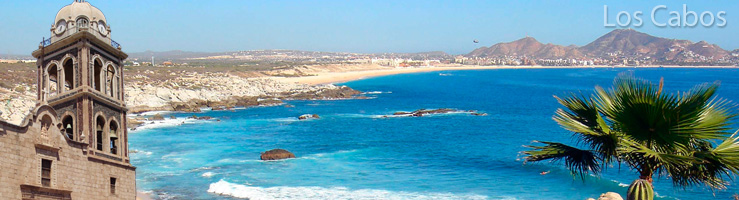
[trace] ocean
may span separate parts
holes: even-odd
[[[614,165],[598,176],[574,177],[559,163],[524,163],[520,152],[534,140],[563,142],[569,144],[576,144],[572,134],[559,127],[552,119],[555,110],[561,107],[553,97],[583,92],[589,94],[596,85],[610,87],[614,78],[621,73],[629,73],[656,83],[664,76],[665,92],[685,91],[697,84],[721,81],[718,97],[739,102],[739,69],[625,68],[594,68],[590,69],[514,69],[451,71],[393,75],[341,83],[364,92],[368,99],[304,101],[286,101],[287,105],[194,113],[164,113],[178,118],[130,132],[131,163],[136,166],[138,190],[150,193],[157,199],[401,199],[577,199],[597,198],[602,193],[613,191],[625,196],[627,186],[639,175],[627,167]],[[726,190],[717,191],[701,186],[686,188],[674,187],[668,177],[655,177],[656,199],[731,199],[739,190],[735,183]],[[421,117],[382,117],[396,112],[435,108],[449,108],[487,113],[485,117],[464,112],[432,115]],[[259,161],[260,152],[280,148],[293,152],[298,158],[276,161]],[[185,120],[192,115],[213,117],[219,119],[208,121]],[[297,120],[301,114],[318,114],[321,119]]]

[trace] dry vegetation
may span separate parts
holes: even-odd
[[[29,89],[35,89],[36,66],[35,63],[0,63],[0,83],[0,88],[4,88],[9,90],[16,91],[22,93]],[[30,86],[28,87],[21,87],[23,86]]]

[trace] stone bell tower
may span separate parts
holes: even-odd
[[[97,154],[113,160],[128,162],[128,152],[126,128],[126,108],[124,103],[122,62],[127,56],[121,49],[120,45],[111,39],[111,31],[105,17],[101,11],[85,1],[77,0],[59,11],[51,28],[51,37],[40,44],[39,49],[33,52],[33,56],[38,58],[38,87],[37,91],[39,104],[47,104],[57,111],[57,117],[62,124],[63,133],[70,139],[77,142],[89,143],[91,154]]]
[[[126,122],[126,108],[123,89],[124,75],[122,62],[129,56],[121,50],[121,46],[111,39],[111,29],[106,18],[100,10],[84,0],[76,0],[58,11],[50,29],[51,37],[43,40],[32,54],[37,59],[37,99],[35,107],[19,126],[0,120],[0,199],[20,199],[24,200],[49,199],[69,200],[74,199],[123,199],[132,200],[136,198],[135,168],[130,162]]]

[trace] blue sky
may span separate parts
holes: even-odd
[[[385,52],[408,52],[443,51],[454,54],[463,54],[480,47],[520,39],[528,34],[544,43],[584,45],[615,28],[604,27],[604,4],[609,6],[609,17],[612,23],[618,11],[643,11],[644,26],[631,28],[656,36],[697,41],[704,40],[731,51],[739,47],[739,3],[732,0],[710,1],[595,1],[589,0],[573,1],[461,1],[407,0],[399,1],[369,0],[343,1],[305,0],[297,1],[281,0],[259,1],[254,0],[188,1],[160,0],[88,0],[103,11],[112,30],[112,38],[124,46],[124,51],[130,52],[179,50],[211,52],[264,49],[284,49],[370,53]],[[8,1],[1,0],[0,6],[0,54],[17,54],[26,55],[35,49],[42,37],[50,37],[49,29],[58,10],[73,0],[42,1],[38,0]],[[682,5],[686,4],[690,10],[700,13],[706,11],[714,13],[725,11],[726,27],[660,28],[651,24],[650,13],[655,6],[663,4],[668,7],[656,18],[661,22],[666,22],[669,10],[682,13]],[[480,40],[478,44],[472,43],[475,39]]]

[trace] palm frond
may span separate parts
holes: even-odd
[[[565,166],[570,170],[573,175],[578,175],[583,179],[588,172],[596,174],[601,171],[601,167],[599,164],[600,159],[591,151],[583,150],[559,143],[547,142],[538,142],[544,144],[544,146],[526,146],[534,149],[532,150],[522,152],[528,156],[524,157],[526,161],[536,161],[551,160],[556,162],[559,161],[564,161]]]
[[[587,145],[598,153],[600,157],[604,159],[602,164],[607,164],[611,162],[612,158],[616,158],[616,148],[618,145],[618,139],[616,134],[610,130],[610,128],[598,111],[593,101],[582,97],[579,98],[574,96],[564,98],[554,97],[569,110],[558,109],[553,119],[564,128],[574,133]]]
[[[714,148],[708,150],[695,152],[694,157],[698,160],[692,165],[677,169],[669,174],[672,174],[673,184],[681,186],[686,186],[698,184],[704,184],[710,187],[724,190],[729,182],[724,181],[725,178],[732,178],[732,174],[736,174],[739,173],[739,138],[735,132],[734,134],[727,138]]]
[[[525,161],[540,161],[544,160],[563,161],[573,174],[577,174],[582,177],[589,172],[596,174],[613,161],[626,164],[638,171],[643,176],[663,175],[671,177],[675,185],[683,187],[700,184],[719,189],[726,188],[727,183],[726,178],[732,178],[739,173],[739,137],[736,132],[730,136],[729,128],[736,117],[734,105],[728,101],[715,97],[719,83],[698,85],[686,93],[670,93],[663,90],[664,82],[661,78],[659,85],[627,75],[619,75],[614,81],[612,88],[605,89],[596,85],[594,94],[588,97],[574,94],[563,98],[554,96],[564,108],[558,109],[553,118],[560,126],[574,134],[578,142],[592,150],[584,150],[559,143],[547,142],[539,142],[544,145],[527,146],[532,149],[524,152],[527,156]]]

